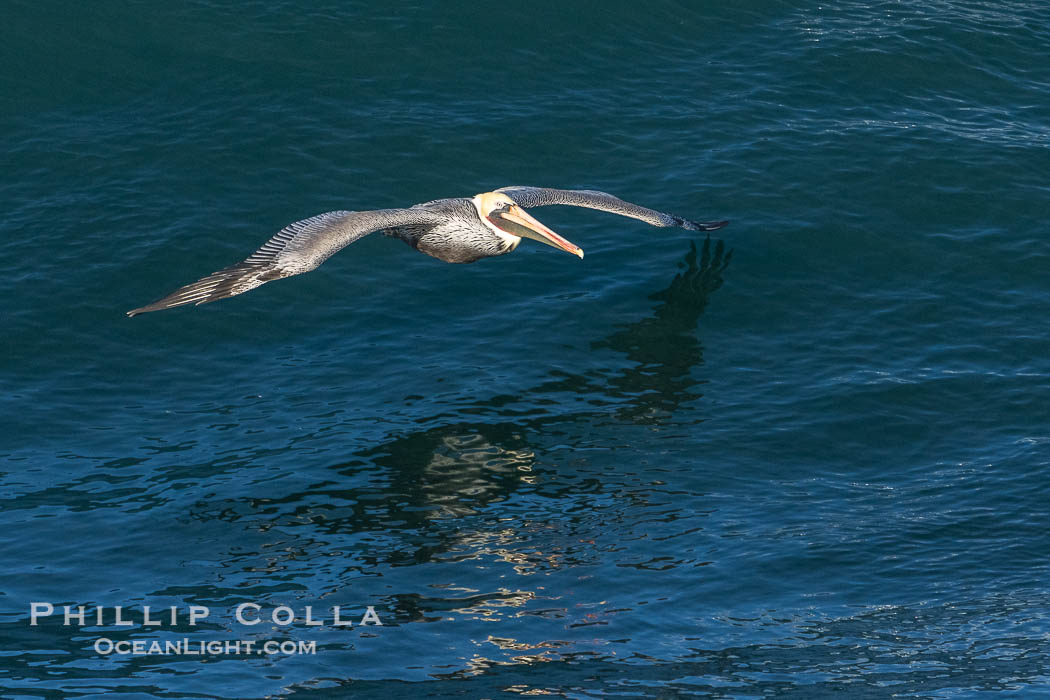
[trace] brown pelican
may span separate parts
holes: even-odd
[[[243,293],[270,281],[311,271],[339,250],[368,234],[377,231],[401,239],[417,250],[449,263],[467,263],[512,252],[524,236],[583,258],[582,250],[529,215],[523,209],[551,205],[568,205],[595,209],[637,219],[658,227],[679,227],[690,230],[709,231],[724,227],[728,221],[697,222],[631,204],[605,192],[512,186],[470,197],[441,199],[406,208],[369,211],[335,211],[317,215],[291,224],[281,230],[244,261],[213,273],[153,303],[127,312],[128,316],[189,304],[199,305]]]

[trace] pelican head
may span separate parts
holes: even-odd
[[[523,236],[576,255],[582,259],[584,254],[581,249],[545,226],[527,213],[508,196],[501,192],[487,192],[474,196],[472,200],[483,223],[502,237],[510,237],[515,247]]]

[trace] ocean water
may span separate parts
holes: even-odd
[[[514,697],[957,697],[1050,695],[1050,241],[1050,15],[1044,2],[677,2],[529,3],[189,2],[69,3],[8,0],[0,27],[0,417],[0,694],[12,697]],[[710,237],[585,210],[551,206],[531,213],[588,252],[584,260],[526,241],[511,256],[447,266],[380,235],[358,241],[316,271],[213,304],[125,318],[124,312],[244,257],[285,224],[327,210],[397,207],[514,184],[597,189],[688,218],[733,221]],[[124,654],[99,642],[303,642],[303,653]],[[143,607],[178,613],[175,624],[144,625]],[[63,605],[88,609],[87,624],[64,624]],[[260,605],[255,626],[237,621],[241,603]],[[32,602],[56,609],[31,625]],[[190,606],[208,607],[208,617],[190,625]],[[292,609],[288,625],[272,621],[281,605]],[[360,625],[370,605],[383,625]],[[334,605],[355,625],[334,625]],[[115,605],[133,624],[115,625]]]

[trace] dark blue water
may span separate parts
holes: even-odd
[[[1050,184],[1050,16],[1044,3],[928,2],[558,3],[376,5],[365,3],[46,3],[13,1],[0,22],[0,388],[0,688],[6,696],[245,697],[482,697],[547,694],[568,697],[970,697],[993,690],[1018,698],[1050,693],[1050,341],[1050,250],[1046,230]],[[463,266],[442,264],[381,235],[359,241],[315,271],[220,303],[126,318],[124,312],[244,257],[285,224],[327,210],[396,207],[513,184],[596,189],[691,218],[733,220],[710,238],[587,210],[550,207],[531,213],[588,251],[584,260],[527,241],[512,255]],[[99,652],[96,641],[274,641],[315,643],[315,653],[124,654]],[[62,606],[106,607],[104,624],[63,625]],[[177,624],[143,625],[143,606],[178,609]],[[261,605],[262,624],[240,625],[234,613],[244,601]],[[30,625],[31,602],[50,602],[57,612]],[[332,625],[331,607],[341,605],[354,627]],[[286,626],[267,617],[279,605],[294,609]],[[116,627],[109,612],[119,604],[134,624]],[[208,619],[189,625],[189,607],[208,606]],[[384,624],[357,625],[369,605]],[[306,606],[326,624],[307,625]]]

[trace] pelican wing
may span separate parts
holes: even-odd
[[[318,215],[290,224],[275,235],[244,261],[218,271],[184,287],[153,303],[127,312],[127,316],[189,304],[199,305],[243,293],[270,281],[311,271],[339,250],[362,237],[378,230],[408,225],[426,225],[434,223],[434,214],[424,208],[411,208],[357,212],[335,211]]]
[[[565,205],[589,208],[608,212],[640,220],[657,227],[680,227],[688,230],[709,231],[718,229],[728,224],[728,221],[706,222],[698,222],[639,206],[622,200],[608,193],[589,190],[566,190],[520,186],[508,186],[495,191],[506,194],[520,206],[526,208],[554,205]]]

